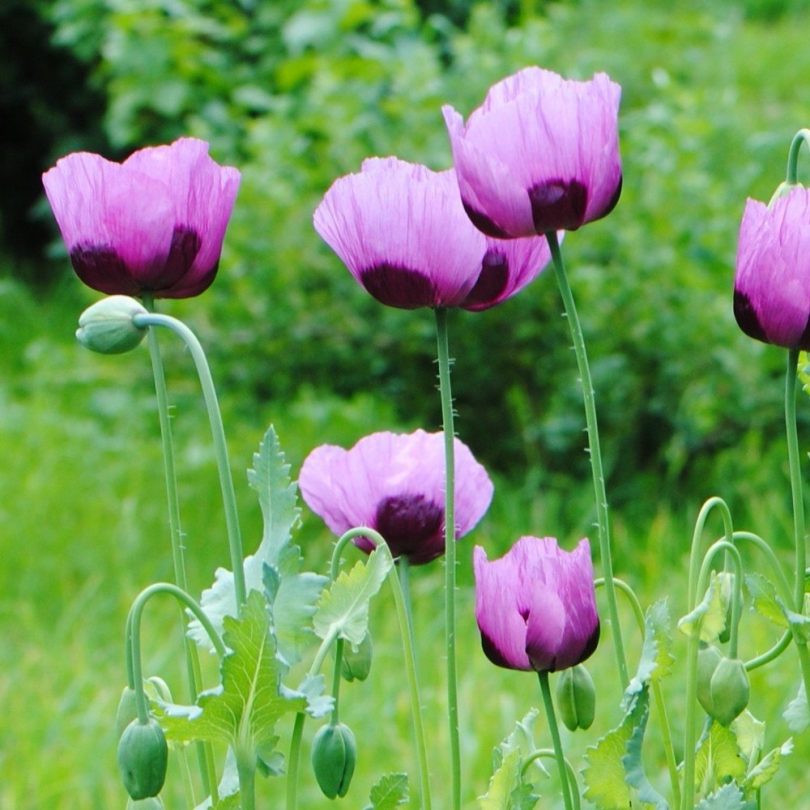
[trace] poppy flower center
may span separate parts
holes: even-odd
[[[400,495],[387,497],[380,502],[376,510],[375,527],[389,544],[394,557],[405,555],[413,564],[425,563],[441,555],[443,548],[442,526],[443,522],[443,509],[422,495]]]

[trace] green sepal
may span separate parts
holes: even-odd
[[[168,761],[168,747],[163,729],[155,719],[150,718],[145,724],[136,719],[127,726],[119,741],[117,753],[117,761],[125,788],[132,799],[139,800],[157,796],[162,789],[165,779]]]
[[[588,729],[593,723],[595,716],[595,704],[596,698],[594,682],[590,674],[583,664],[579,664],[561,672],[558,677],[556,693],[557,697],[557,709],[564,724],[571,732],[580,729]]]
[[[354,734],[349,727],[342,723],[323,725],[315,735],[312,742],[311,761],[316,780],[323,794],[328,798],[344,797],[348,791],[356,764],[356,742]]]

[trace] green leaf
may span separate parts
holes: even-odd
[[[379,590],[385,578],[394,564],[386,547],[382,546],[370,554],[366,562],[358,561],[349,572],[343,571],[321,594],[313,620],[314,632],[321,638],[342,638],[355,645],[360,644],[368,630],[368,614],[370,600]]]
[[[499,765],[494,772],[489,783],[487,793],[479,797],[478,801],[480,810],[511,810],[511,796],[520,780],[521,758],[519,750],[513,749],[503,756]]]
[[[737,785],[729,783],[705,798],[696,806],[695,810],[754,810],[755,804],[745,800],[743,793]]]
[[[638,797],[640,801],[652,805],[659,810],[668,810],[669,805],[661,794],[657,792],[647,777],[643,767],[642,758],[642,745],[649,715],[649,691],[645,685],[627,718],[632,730],[626,744],[626,753],[622,758],[622,764],[626,773],[626,782],[638,791]]]
[[[632,806],[632,793],[625,779],[625,771],[623,763],[626,747],[632,732],[632,727],[623,721],[619,726],[609,732],[597,741],[596,745],[588,747],[585,754],[586,766],[583,773],[586,788],[584,796],[602,810],[625,810]]]
[[[803,681],[799,687],[797,695],[789,704],[783,714],[783,716],[790,730],[796,733],[800,733],[810,726],[810,713],[804,683]]]
[[[697,783],[703,786],[703,792],[717,785],[721,785],[731,780],[740,780],[745,774],[746,768],[745,763],[741,757],[737,738],[733,730],[716,722],[712,722],[709,732],[703,738],[697,752],[695,762],[695,778]]]
[[[264,524],[262,540],[255,554],[247,556],[243,562],[247,592],[266,589],[272,608],[272,616],[279,654],[290,667],[300,661],[307,645],[312,639],[310,620],[321,591],[327,581],[325,577],[309,572],[299,573],[302,563],[300,549],[291,543],[292,533],[299,523],[300,511],[297,506],[296,485],[290,481],[289,468],[272,425],[267,431],[253,459],[253,466],[248,472],[249,485],[258,493]],[[222,633],[224,617],[237,615],[233,573],[225,568],[217,568],[213,585],[202,593],[201,606],[218,632]],[[203,629],[195,619],[189,623],[189,634],[199,645],[210,648],[210,643]],[[273,588],[268,588],[268,576],[273,577]]]
[[[745,578],[746,587],[752,599],[752,606],[759,614],[774,624],[784,629],[788,628],[788,622],[785,614],[784,607],[777,595],[775,588],[772,583],[760,574],[747,574]]]
[[[701,641],[708,643],[714,643],[725,628],[727,611],[730,599],[730,580],[729,575],[718,575],[714,570],[711,574],[710,584],[700,603],[689,613],[679,620],[678,627],[685,634],[691,637],[697,632]]]
[[[370,790],[370,802],[364,810],[390,810],[408,802],[409,795],[407,774],[402,773],[386,774],[378,780]]]
[[[671,652],[672,640],[671,620],[666,599],[653,603],[645,614],[645,630],[641,654],[636,673],[630,683],[623,699],[625,704],[639,691],[653,680],[660,681],[671,671],[674,659]]]
[[[731,727],[736,736],[738,748],[747,762],[757,761],[764,744],[765,730],[765,723],[756,719],[750,711],[746,710],[732,722]]]
[[[263,596],[255,591],[250,594],[240,619],[225,616],[225,642],[231,651],[223,660],[221,666],[221,686],[200,694],[196,706],[179,713],[178,707],[166,707],[161,720],[169,739],[185,742],[200,740],[228,743],[237,751],[251,751],[254,757],[260,748],[267,757],[267,748],[275,739],[274,729],[277,720],[286,713],[307,710],[308,700],[305,694],[286,689],[281,684],[283,666],[276,656],[274,639],[270,632],[270,621]]]
[[[792,739],[788,739],[785,743],[769,752],[755,767],[750,770],[744,782],[744,786],[747,791],[755,791],[759,789],[771,779],[776,773],[780,767],[782,758],[792,753],[793,747]]]

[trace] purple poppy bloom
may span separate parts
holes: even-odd
[[[556,671],[572,667],[588,658],[598,645],[600,626],[596,605],[592,563],[588,539],[583,539],[571,553],[560,549],[555,538],[521,537],[506,555],[494,561],[488,561],[484,549],[477,545],[474,551],[474,569],[476,585],[476,617],[485,654],[496,665],[511,669],[542,672]]]
[[[184,137],[168,145],[141,149],[119,164],[92,153],[81,152],[69,154],[43,175],[43,184],[78,277],[89,286],[104,293],[137,296],[144,294],[165,298],[183,298],[198,295],[211,284],[216,274],[226,228],[241,178],[236,168],[218,166],[209,156],[207,142]]]
[[[471,114],[466,124],[459,113],[447,104],[442,109],[449,133],[462,201],[470,219],[485,233],[496,238],[512,238],[561,230],[574,230],[609,213],[618,201],[622,179],[617,120],[621,88],[601,72],[586,82],[566,80],[553,72],[530,66],[492,86],[482,106]]]
[[[385,538],[394,557],[405,556],[413,564],[427,563],[444,553],[444,433],[428,433],[418,430],[412,434],[377,433],[364,437],[350,450],[331,445],[322,445],[311,452],[302,466],[298,482],[305,502],[337,536],[360,525],[373,528]],[[463,443],[455,438],[455,538],[463,537],[476,525],[488,508],[493,494],[493,486],[486,472]],[[354,541],[358,547],[367,552],[373,551],[374,544],[369,538],[359,538]]]
[[[797,186],[783,196],[778,197],[768,206],[751,198],[747,201],[739,232],[734,289],[734,314],[741,329],[748,335],[756,339],[788,348],[810,349],[810,190]]]
[[[356,280],[376,299],[389,306],[408,309],[423,307],[463,307],[477,311],[496,305],[529,283],[546,265],[551,257],[546,240],[535,237],[512,247],[487,239],[472,225],[461,204],[454,170],[438,172],[391,157],[364,160],[361,172],[341,177],[332,184],[314,214],[314,227],[346,265]]]

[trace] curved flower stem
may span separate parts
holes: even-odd
[[[659,716],[663,738],[663,744],[670,780],[673,797],[673,803],[676,807],[680,805],[680,788],[677,759],[675,755],[672,734],[666,705],[660,683],[656,678],[651,683],[653,696]],[[629,584],[618,578],[614,577],[614,581],[617,591],[623,593],[630,605],[643,640],[646,633],[646,623],[644,613],[637,596]],[[595,579],[595,587],[604,586],[604,577]]]
[[[331,724],[336,725],[340,722],[339,717],[339,707],[340,687],[342,678],[341,673],[342,662],[344,642],[343,638],[337,638],[335,645],[335,662],[333,678],[332,694],[334,702],[331,718]]]
[[[301,743],[306,715],[302,712],[296,713],[291,739],[288,761],[286,784],[286,806],[287,810],[296,810],[297,806],[297,781],[299,767]]]
[[[459,736],[459,721],[457,688],[455,597],[456,579],[455,519],[454,512],[455,465],[454,460],[454,419],[451,387],[449,346],[446,308],[435,308],[439,382],[444,439],[445,471],[444,537],[445,545],[445,635],[446,647],[448,728],[450,744],[450,769],[452,800],[451,805],[453,810],[461,810],[461,766]]]
[[[803,128],[797,132],[792,141],[789,151],[787,163],[786,178],[787,185],[798,185],[798,159],[802,144],[807,143],[810,147],[810,129]]]
[[[548,231],[546,236],[551,252],[555,274],[564,306],[565,316],[568,322],[576,357],[583,397],[594,491],[601,562],[604,576],[609,618],[611,624],[615,655],[622,689],[627,689],[629,679],[620,626],[614,584],[608,508],[601,454],[594,392],[583,334],[571,288],[567,276],[556,231]]]
[[[191,330],[180,321],[172,317],[155,313],[144,315],[135,315],[132,322],[139,327],[161,326],[170,329],[184,341],[192,356],[198,373],[210,423],[222,494],[234,582],[237,610],[240,611],[247,598],[243,562],[243,554],[234,487],[228,459],[227,445],[220,411],[215,389],[206,357],[199,341]]]
[[[721,512],[725,533],[725,541],[733,546],[733,528],[731,514],[726,502],[721,497],[713,496],[703,504],[697,518],[692,538],[690,555],[687,598],[688,610],[694,608],[698,591],[697,586],[702,556],[699,551],[700,543],[707,518],[713,509],[717,509]]]
[[[697,619],[688,641],[686,667],[686,712],[684,744],[682,810],[692,810],[694,801],[695,779],[695,745],[697,730],[696,697],[697,693],[697,662],[701,619]],[[732,542],[721,540],[714,543],[706,552],[696,584],[696,592],[701,593],[706,589],[713,559],[718,553],[725,552],[735,566],[735,584],[732,604],[731,633],[729,647],[731,657],[736,657],[741,598],[742,564],[739,552]],[[695,602],[691,600],[687,609],[692,610]]]
[[[769,663],[779,657],[790,644],[793,636],[791,631],[787,630],[780,638],[770,649],[758,656],[744,663],[747,671],[751,671]]]
[[[133,602],[128,615],[126,624],[127,632],[127,668],[130,679],[130,685],[135,691],[136,707],[139,721],[146,724],[149,714],[143,683],[140,637],[140,632],[143,609],[150,598],[159,593],[165,593],[174,597],[187,609],[191,611],[206,632],[219,657],[225,657],[226,648],[210,620],[196,601],[188,593],[171,583],[158,582],[143,589]]]
[[[796,418],[796,408],[798,349],[789,349],[787,360],[785,392],[785,417],[794,525],[795,562],[794,583],[794,598],[793,609],[802,614],[804,607],[804,584],[806,561],[805,519]]]
[[[541,758],[556,759],[556,755],[553,749],[543,748],[545,749],[538,749],[523,761],[521,768],[521,778],[525,778],[528,768],[532,763]],[[569,792],[573,802],[574,810],[581,810],[581,805],[577,783],[576,774],[573,767],[567,758],[564,758],[566,769],[568,774],[569,784],[575,787]]]
[[[189,590],[185,563],[183,533],[181,523],[174,450],[166,380],[157,331],[149,329],[147,339],[153,373],[161,437],[171,547],[175,582],[184,592]],[[217,796],[213,748],[210,743],[199,742],[197,746],[198,762],[204,791],[216,802]],[[196,701],[202,681],[199,653],[194,642],[183,632],[187,674],[191,702]],[[146,309],[154,310],[154,299],[150,296],[143,296]]]
[[[557,762],[562,791],[565,810],[572,810],[571,788],[569,784],[565,758],[562,748],[549,682],[548,672],[543,671],[538,673],[544,705],[552,741],[555,758]]]

